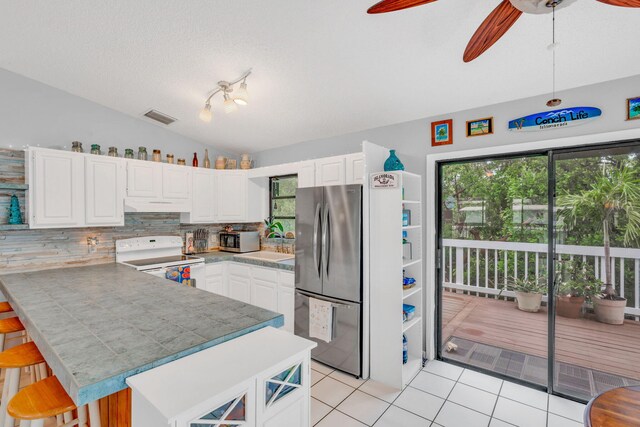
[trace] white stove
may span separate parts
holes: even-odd
[[[205,282],[205,275],[204,258],[182,254],[183,242],[180,236],[150,236],[137,238],[116,240],[116,262],[124,264],[143,272],[195,287],[203,287]]]

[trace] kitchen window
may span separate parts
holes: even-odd
[[[284,176],[270,177],[270,217],[272,217],[272,221],[281,223],[285,234],[289,232],[295,233],[295,195],[298,184],[298,179],[297,175],[288,175]]]

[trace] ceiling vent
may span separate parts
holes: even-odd
[[[143,115],[148,118],[163,124],[165,125],[169,125],[178,120],[170,116],[160,112],[156,110],[151,109]]]

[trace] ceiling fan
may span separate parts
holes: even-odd
[[[503,0],[483,22],[473,35],[467,46],[463,56],[464,62],[470,62],[478,57],[487,50],[505,34],[524,12],[534,14],[551,13],[553,10],[568,6],[577,0]],[[430,3],[437,0],[382,0],[368,9],[367,13],[374,14],[390,12]],[[602,3],[614,6],[640,8],[640,0],[596,0]]]

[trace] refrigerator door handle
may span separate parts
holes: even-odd
[[[331,230],[331,225],[332,221],[329,206],[325,204],[325,213],[324,228],[323,228],[325,239],[323,243],[324,247],[325,257],[324,261],[324,265],[326,272],[326,276],[329,277],[330,260],[331,252],[331,241],[332,237]]]
[[[352,308],[352,305],[343,303],[336,302],[330,299],[328,299],[311,294],[305,292],[298,289],[297,288],[296,292],[301,295],[308,298],[313,298],[322,301],[330,302],[333,309],[340,308],[344,308],[348,309]]]
[[[318,252],[318,229],[320,225],[321,219],[321,206],[319,203],[316,205],[316,209],[314,221],[313,242],[313,254],[315,266],[319,277],[321,276],[321,262],[320,255]]]
[[[328,266],[329,262],[327,253],[328,241],[328,230],[329,226],[328,221],[328,207],[325,203],[322,224],[322,263],[328,271]]]

